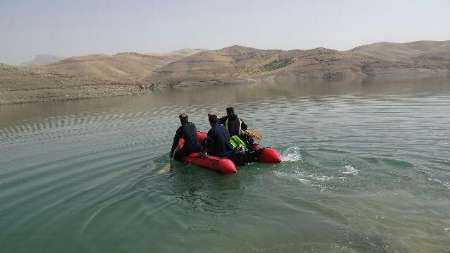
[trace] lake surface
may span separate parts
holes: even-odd
[[[65,102],[0,106],[0,252],[304,252],[450,252],[450,81],[422,81],[407,83],[311,84],[283,87],[229,87],[205,89],[201,91],[184,90],[150,96],[111,98]],[[254,164],[241,168],[237,174],[225,176],[200,168],[174,163],[170,166],[168,154],[173,135],[179,124],[177,114],[187,112],[199,129],[207,130],[207,112],[224,113],[225,107],[233,105],[249,126],[264,133],[263,145],[276,147],[282,154],[284,162],[278,165]]]

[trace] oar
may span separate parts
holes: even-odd
[[[159,175],[161,175],[165,174],[170,171],[171,166],[171,162],[173,158],[173,157],[174,156],[170,157],[169,163],[168,161],[158,172]]]
[[[165,174],[170,171],[170,162],[169,162],[163,166],[158,172],[159,175],[161,175]]]
[[[259,132],[254,129],[246,129],[248,130],[243,131],[251,137],[258,140],[261,140],[263,137],[262,133]]]

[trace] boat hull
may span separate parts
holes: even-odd
[[[208,169],[213,170],[219,172],[223,174],[231,174],[237,172],[236,166],[233,161],[227,158],[223,158],[211,155],[204,156],[201,152],[197,152],[183,158],[184,162]],[[264,147],[258,144],[254,144],[253,148],[259,155],[257,159],[258,162],[275,164],[281,162],[281,157],[278,151],[273,148],[268,147]],[[197,131],[197,140],[201,143],[205,141],[207,137],[207,132]],[[177,149],[181,149],[184,144],[184,139],[180,139]]]

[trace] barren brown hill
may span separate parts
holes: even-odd
[[[408,43],[378,43],[362,46],[346,52],[323,48],[307,50],[264,50],[239,46],[233,46],[217,50],[183,50],[163,55],[152,55],[133,53],[122,53],[111,56],[107,55],[92,55],[68,58],[56,63],[41,66],[15,67],[1,64],[0,73],[0,103],[39,101],[55,99],[71,99],[87,97],[139,94],[152,91],[156,88],[176,88],[212,85],[250,83],[256,84],[265,83],[280,83],[293,84],[312,81],[330,82],[337,81],[361,81],[368,78],[375,79],[408,80],[429,77],[447,77],[450,69],[450,41],[420,41]]]
[[[201,82],[213,82],[217,81],[238,82],[246,78],[248,73],[256,71],[259,63],[270,61],[279,51],[273,50],[260,50],[237,46],[233,46],[220,50],[215,50],[205,51],[189,56],[158,69],[145,79],[145,81],[165,82],[165,84],[174,83],[179,86],[182,85],[194,85],[197,80]]]
[[[31,69],[36,72],[62,74],[81,77],[92,80],[100,80],[113,81],[123,83],[127,83],[137,81],[148,75],[153,70],[166,64],[184,57],[183,55],[157,56],[134,53],[120,53],[112,56],[106,55],[92,55],[77,57],[71,57],[55,63],[42,66],[36,66]]]
[[[392,43],[384,42],[361,46],[355,48],[349,51],[351,52],[384,60],[391,61],[402,61],[406,62],[410,61],[414,61],[420,58],[436,58],[442,60],[450,60],[450,41],[416,41],[418,42],[402,43]]]
[[[194,53],[199,52],[199,50],[189,50],[176,51],[165,55],[150,55],[134,53],[120,53],[112,56],[106,55],[90,55],[78,57],[71,57],[51,64],[43,65],[22,66],[18,67],[2,64],[0,66],[0,103],[26,102],[56,100],[61,99],[71,99],[95,97],[137,94],[149,92],[149,87],[144,85],[140,82],[142,78],[150,74],[153,70],[166,64],[180,59]]]
[[[263,50],[238,46],[233,46],[218,50],[206,51],[192,55],[157,69],[143,81],[161,86],[180,87],[206,85],[258,82],[296,82],[304,80],[321,80],[326,81],[362,79],[368,74],[364,72],[370,64],[379,61],[374,58],[348,52],[320,48],[309,50],[291,50],[287,51],[277,50]]]
[[[358,47],[347,52],[370,57],[376,59],[376,62],[367,67],[366,71],[370,76],[378,78],[398,79],[407,78],[417,78],[433,76],[448,76],[450,65],[450,41],[419,41],[407,43],[389,43],[385,42],[372,44]]]
[[[189,87],[193,86],[260,82],[281,83],[293,83],[311,80],[327,81],[362,80],[368,78],[377,79],[410,79],[437,76],[447,76],[450,68],[450,42],[419,41],[410,43],[378,43],[360,47],[347,51],[340,51],[323,48],[318,48],[310,50],[263,50],[239,46],[234,46],[221,49],[201,52],[187,57],[159,68],[146,77],[143,81],[162,87]]]
[[[109,82],[102,80],[96,80],[85,78],[79,75],[73,75],[43,72],[36,72],[28,68],[21,68],[4,64],[0,64],[0,104],[15,103],[33,102],[57,100],[64,100],[99,97],[106,96],[113,96],[139,94],[147,92],[147,90],[136,84]]]

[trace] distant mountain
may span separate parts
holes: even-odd
[[[450,68],[450,41],[418,41],[407,43],[390,43],[386,42],[378,43],[357,47],[348,52],[365,56],[374,59],[373,63],[367,66],[365,70],[369,76],[374,78],[401,79],[409,79],[436,76],[448,76]]]
[[[47,65],[36,67],[19,67],[0,64],[0,104],[34,102],[88,98],[108,96],[117,96],[139,94],[147,93],[149,89],[139,85],[135,81],[117,79],[105,80],[98,79],[98,76],[85,76],[79,73],[92,73],[92,65],[83,63],[87,59],[82,59],[81,64],[71,62],[77,59],[71,59],[64,63],[56,63],[54,68]],[[70,70],[71,66],[79,69],[72,72]],[[87,70],[79,71],[84,65]],[[93,65],[97,66],[101,65],[101,60],[99,64],[95,63]],[[99,57],[95,56],[86,58],[90,59]]]
[[[420,41],[409,43],[377,43],[360,47],[347,51],[340,51],[323,48],[318,48],[310,50],[263,50],[236,45],[218,50],[203,51],[166,65],[152,72],[143,81],[165,87],[186,87],[204,85],[210,85],[254,82],[259,83],[269,82],[274,83],[296,83],[311,80],[328,81],[361,80],[368,78],[377,79],[410,79],[437,76],[447,76],[450,68],[450,41],[437,42],[433,41]]]
[[[132,53],[120,53],[113,55],[91,55],[67,58],[50,64],[23,66],[19,67],[0,64],[0,103],[39,101],[53,99],[72,99],[87,97],[139,94],[162,88],[176,88],[215,85],[250,83],[258,84],[267,83],[289,83],[293,84],[312,81],[330,82],[349,81],[362,81],[367,79],[404,80],[431,77],[448,77],[450,68],[450,41],[419,41],[407,43],[392,43],[384,42],[361,46],[347,51],[341,51],[323,48],[307,50],[264,50],[236,45],[216,50],[184,49],[161,55]]]
[[[119,53],[111,56],[109,55],[91,55],[76,57],[71,57],[51,64],[36,66],[32,70],[39,72],[45,72],[63,74],[81,77],[94,80],[103,80],[121,82],[134,82],[143,78],[157,68],[161,67],[171,62],[181,59],[184,55],[178,55],[158,56],[126,52],[128,53]]]
[[[58,56],[45,54],[38,54],[40,55],[36,55],[31,61],[29,61],[21,64],[24,65],[41,65],[50,64],[58,61],[63,59],[63,58]]]
[[[342,52],[335,50],[320,48],[309,50],[291,50],[287,51],[277,50],[262,50],[237,45],[217,50],[205,51],[189,56],[159,68],[143,80],[162,86],[179,87],[205,85],[212,85],[232,83],[265,82],[298,82],[304,80],[312,80],[335,81],[349,79],[360,79],[366,76],[363,70],[364,65],[372,60],[368,57],[348,52]]]
[[[421,58],[425,58],[441,60],[450,60],[450,41],[416,41],[418,42],[402,43],[392,43],[384,42],[371,44],[357,47],[351,50],[351,52],[384,60],[393,61],[403,61],[408,62],[417,60]]]

